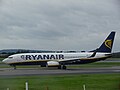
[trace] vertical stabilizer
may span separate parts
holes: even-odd
[[[97,50],[97,52],[100,52],[111,53],[113,45],[115,34],[114,30],[113,32],[111,32],[104,42],[102,44]]]

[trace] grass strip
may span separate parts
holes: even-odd
[[[29,83],[29,90],[83,90],[83,86],[85,83],[86,87],[86,90],[120,90],[120,74],[98,74],[92,75],[87,74],[84,74],[80,75],[63,75],[47,76],[25,76],[9,77],[0,77],[0,82],[1,82],[0,86],[0,90],[6,90],[8,88],[11,90],[25,90],[25,82],[28,81]]]

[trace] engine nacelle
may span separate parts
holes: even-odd
[[[47,64],[48,67],[58,67],[60,65],[59,62],[55,61],[48,61]]]

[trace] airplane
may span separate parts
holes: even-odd
[[[66,52],[56,53],[58,52],[52,53],[26,53],[16,54],[9,56],[7,57],[9,58],[5,58],[2,62],[14,67],[15,70],[16,68],[16,66],[19,65],[40,65],[42,67],[57,67],[59,69],[66,69],[66,65],[70,65],[83,64],[90,63],[102,60],[104,60],[111,57],[112,55],[111,51],[112,51],[113,44],[115,35],[115,31],[112,31],[104,41],[100,47],[94,50],[85,52]]]

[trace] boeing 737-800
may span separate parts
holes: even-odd
[[[105,40],[100,47],[95,50],[86,52],[82,52],[68,53],[63,52],[61,53],[26,53],[16,54],[12,55],[7,58],[3,60],[3,62],[10,65],[14,67],[14,69],[16,69],[16,65],[41,65],[41,67],[58,67],[58,69],[66,69],[66,65],[79,64],[83,64],[90,63],[98,61],[107,59],[107,58],[111,57],[111,52],[114,40],[115,32],[111,32],[107,38]]]

